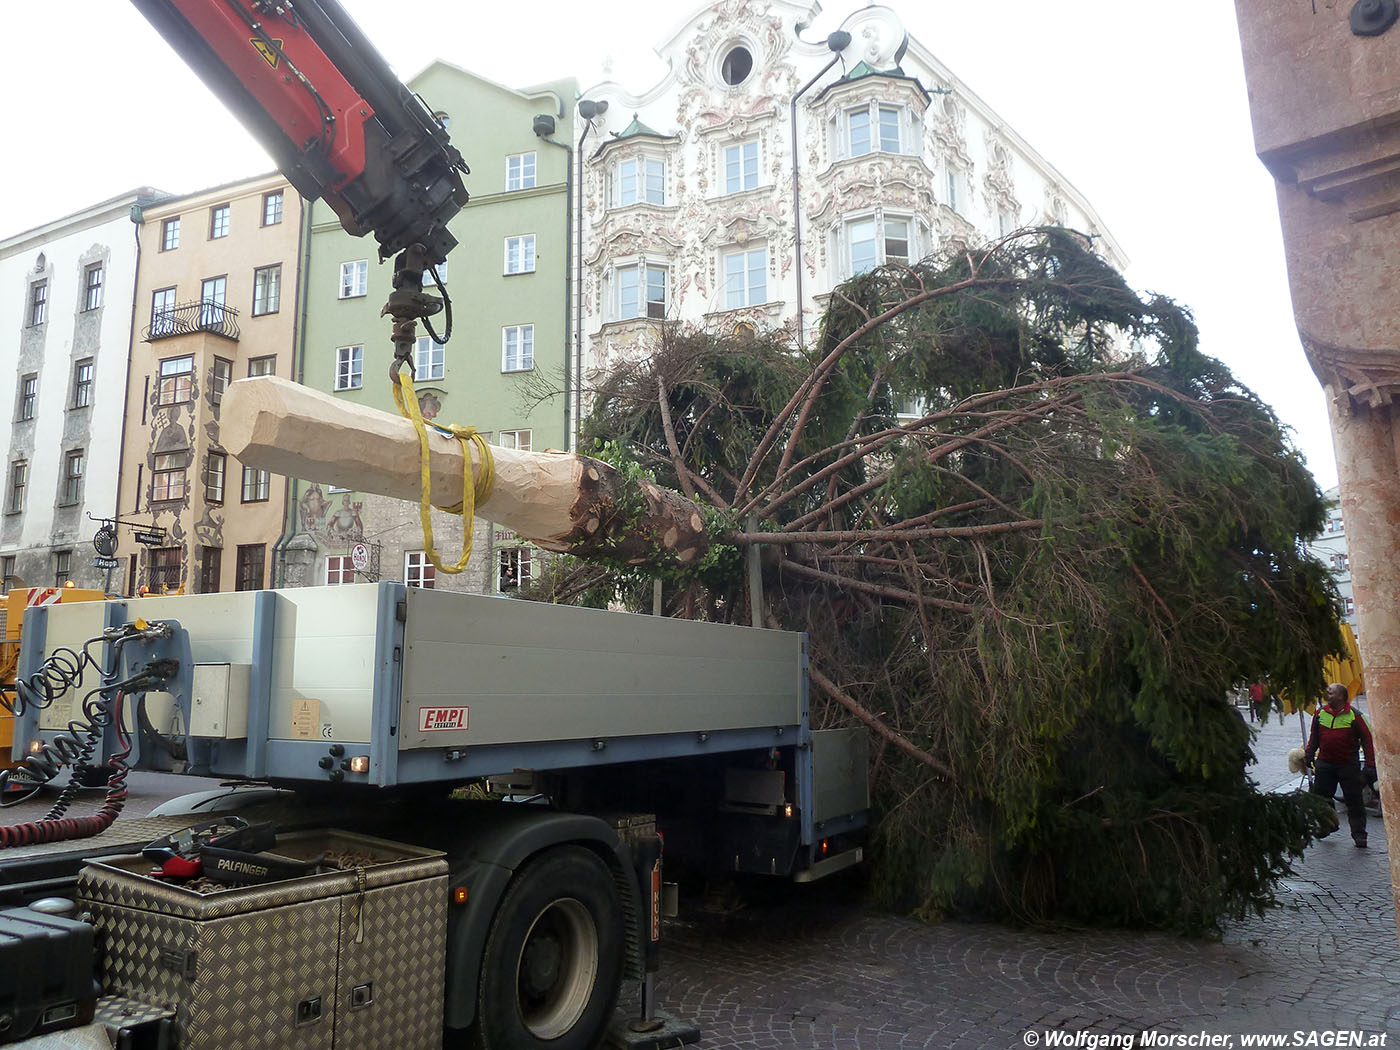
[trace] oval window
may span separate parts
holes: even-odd
[[[732,86],[742,83],[751,73],[753,66],[753,58],[748,49],[742,46],[735,46],[724,57],[721,67],[721,76],[725,83]]]

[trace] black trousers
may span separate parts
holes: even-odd
[[[1339,784],[1346,804],[1350,828],[1353,838],[1366,835],[1366,817],[1362,794],[1363,785],[1360,768],[1356,761],[1335,763],[1317,759],[1315,763],[1315,771],[1312,789],[1313,793],[1332,799]]]

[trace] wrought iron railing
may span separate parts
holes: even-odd
[[[175,592],[180,586],[181,580],[181,566],[177,564],[167,566],[153,565],[147,567],[144,573],[146,585],[149,589],[149,593],[156,595]]]
[[[238,313],[235,309],[214,301],[194,301],[169,307],[154,310],[150,322],[145,331],[145,341],[152,341],[200,332],[207,332],[235,341],[240,338],[240,331],[236,320]]]

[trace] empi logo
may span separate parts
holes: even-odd
[[[469,708],[464,707],[426,707],[420,709],[419,729],[423,732],[436,731],[458,731],[467,729]]]

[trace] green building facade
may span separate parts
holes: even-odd
[[[438,422],[475,426],[493,445],[536,450],[567,448],[564,389],[570,339],[569,228],[574,103],[578,82],[570,79],[515,91],[438,60],[409,83],[445,124],[471,170],[465,181],[472,198],[450,225],[458,243],[441,275],[453,305],[453,331],[446,345],[435,344],[419,327],[415,383],[424,417]],[[417,503],[331,487],[316,479],[297,479],[289,504],[288,539],[279,552],[277,583],[292,586],[388,579],[423,586],[480,592],[508,590],[531,576],[539,555],[512,532],[480,518],[474,523],[473,554],[465,572],[450,576],[427,563]],[[379,315],[391,289],[392,261],[378,262],[376,242],[347,235],[328,206],[318,201],[311,210],[297,380],[353,403],[395,412],[387,367],[392,357],[389,319]],[[464,545],[463,518],[433,511],[434,537],[443,565],[456,565]],[[446,321],[440,313],[433,324],[440,334]]]

